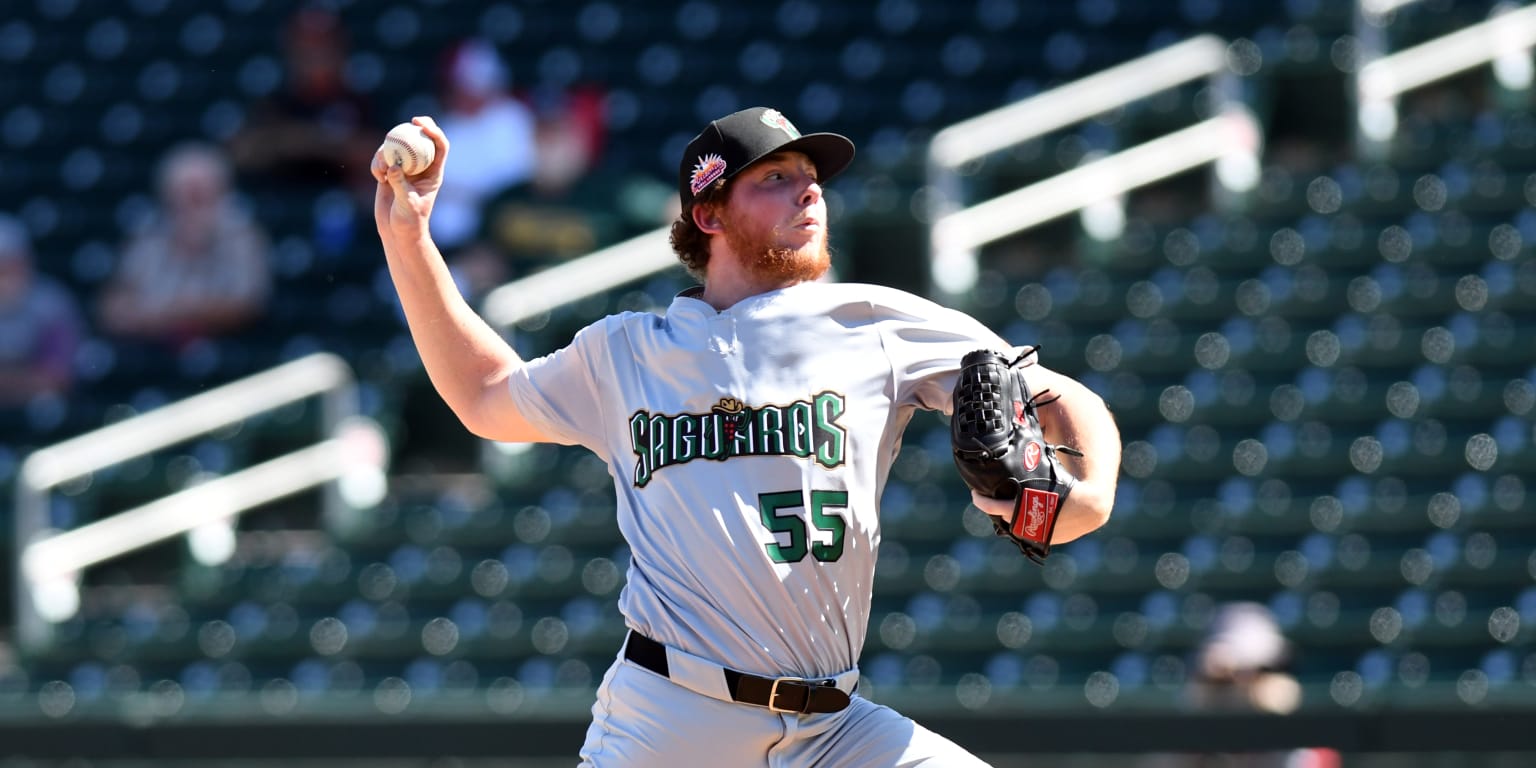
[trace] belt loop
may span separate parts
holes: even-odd
[[[671,678],[670,669],[665,646],[631,629],[627,636],[624,652],[625,658],[638,665],[663,677]]]

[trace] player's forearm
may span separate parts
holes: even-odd
[[[1069,542],[1100,529],[1108,520],[1114,499],[1114,487],[1105,488],[1102,484],[1080,481],[1074,488],[1062,509],[1055,528],[1052,532],[1051,541],[1053,545]]]
[[[1050,442],[1075,447],[1084,453],[1079,457],[1061,454],[1062,461],[1078,481],[1062,510],[1052,537],[1053,544],[1069,541],[1098,529],[1108,521],[1113,506],[1121,460],[1121,438],[1112,414],[1098,395],[1074,380],[1063,377],[1051,386],[1061,397],[1057,402],[1041,409],[1041,429]]]
[[[395,284],[412,338],[434,388],[470,431],[490,437],[498,433],[492,406],[487,401],[491,392],[499,393],[509,373],[524,363],[519,356],[463,299],[435,244],[428,237],[383,236],[388,269]]]

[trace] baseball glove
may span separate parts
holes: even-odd
[[[1043,397],[1049,390],[1032,395],[1021,370],[1032,363],[1039,347],[1029,347],[1013,360],[991,350],[977,350],[964,356],[954,390],[951,432],[954,461],[967,486],[987,497],[1016,500],[1011,525],[994,516],[992,521],[999,534],[1012,540],[1030,560],[1041,564],[1050,552],[1050,542],[1058,514],[1077,479],[1059,463],[1057,453],[1081,456],[1081,452],[1071,447],[1046,443],[1038,421],[1037,409],[1056,399]]]

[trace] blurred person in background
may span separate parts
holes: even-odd
[[[444,113],[440,125],[455,136],[455,144],[460,150],[451,161],[452,183],[442,187],[432,225],[434,238],[446,252],[459,249],[479,233],[482,209],[487,199],[532,177],[538,154],[535,150],[535,121],[531,109],[511,93],[511,73],[494,46],[484,40],[468,39],[451,48],[445,57],[441,90]]]
[[[364,201],[371,198],[373,185],[368,163],[379,141],[370,100],[350,85],[345,76],[349,39],[341,19],[333,10],[313,5],[299,8],[290,18],[280,38],[285,70],[281,88],[249,108],[247,121],[229,141],[229,150],[236,169],[245,177],[271,181],[281,187],[298,187],[316,191],[344,187]]]
[[[227,334],[248,327],[263,315],[270,291],[269,235],[236,201],[228,159],[217,147],[193,142],[170,149],[160,163],[157,177],[158,205],[127,240],[115,273],[103,291],[98,306],[102,330],[115,337],[163,343],[175,349],[197,339]]]
[[[536,160],[528,180],[506,191],[491,204],[487,223],[487,239],[510,258],[516,272],[525,273],[541,266],[589,253],[616,239],[616,225],[612,203],[612,185],[605,180],[589,180],[589,172],[597,161],[592,135],[566,94],[546,89],[534,95]]]
[[[31,239],[25,225],[8,215],[0,214],[0,409],[20,408],[39,396],[66,394],[73,385],[75,354],[85,330],[77,300],[62,284],[35,270]]]
[[[585,87],[557,89],[536,88],[531,100],[534,106],[536,159],[529,179],[499,195],[487,205],[482,240],[507,258],[512,276],[520,276],[561,261],[579,257],[638,234],[665,226],[676,217],[679,209],[673,188],[662,180],[640,174],[594,173],[600,168],[605,137],[602,91]]]
[[[1219,605],[1194,653],[1185,692],[1187,704],[1195,710],[1206,712],[1254,712],[1285,716],[1299,709],[1303,693],[1298,680],[1289,672],[1292,648],[1269,608],[1261,603],[1239,601]],[[1279,751],[1229,754],[1153,755],[1140,762],[1139,768],[1339,768],[1341,756],[1330,748],[1304,748]]]
[[[1295,678],[1286,671],[1290,655],[1290,645],[1281,632],[1278,623],[1265,605],[1251,602],[1234,602],[1219,606],[1196,653],[1194,673],[1188,693],[1191,704],[1200,709],[1248,709],[1287,715],[1300,705],[1301,689]]]

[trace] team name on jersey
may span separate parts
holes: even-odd
[[[740,456],[788,455],[812,459],[829,469],[844,464],[847,432],[836,422],[846,409],[846,397],[834,392],[822,392],[809,399],[782,405],[747,406],[735,398],[724,398],[707,413],[655,414],[642,410],[635,412],[629,420],[632,448],[637,458],[633,481],[635,487],[645,487],[655,472],[664,467],[682,464],[698,459],[725,460]]]

